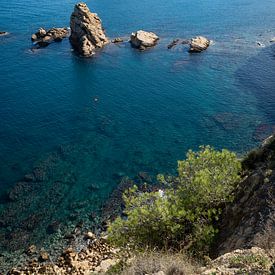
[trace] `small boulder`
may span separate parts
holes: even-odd
[[[118,37],[114,39],[110,42],[115,43],[122,43],[124,41],[123,38]]]
[[[156,45],[159,38],[156,34],[152,32],[148,32],[141,30],[131,34],[130,41],[133,47],[137,48],[141,50],[145,50],[147,48],[152,47]]]
[[[275,43],[275,37],[273,37],[270,41],[270,43]]]
[[[40,253],[39,260],[41,261],[45,261],[49,260],[49,254],[45,251],[41,251]]]
[[[210,40],[202,36],[198,36],[191,39],[189,52],[201,52],[205,50],[209,47],[210,43]]]
[[[26,252],[28,255],[32,255],[32,254],[36,253],[37,249],[35,245],[33,245],[29,246],[29,247],[26,251]]]

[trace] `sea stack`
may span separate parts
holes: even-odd
[[[198,36],[191,39],[191,40],[189,52],[201,52],[205,50],[209,47],[210,43],[210,40],[202,36]]]
[[[159,38],[156,34],[152,32],[148,32],[141,30],[131,34],[130,41],[133,47],[137,48],[141,50],[145,50],[147,48],[152,47],[156,45]]]
[[[82,56],[88,57],[95,54],[95,50],[101,48],[109,42],[108,38],[106,36],[100,19],[96,13],[91,13],[88,7],[85,3],[79,3],[75,5],[74,11],[71,16],[70,23],[71,30],[70,41],[72,45],[76,52]]]

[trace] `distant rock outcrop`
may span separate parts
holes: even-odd
[[[243,162],[243,167],[246,172],[246,176],[238,188],[235,201],[226,207],[219,226],[219,234],[213,252],[214,256],[219,255],[238,249],[250,248],[256,246],[275,253],[275,134],[263,143],[259,149],[251,151]]]
[[[152,47],[156,45],[159,38],[156,34],[152,32],[148,32],[141,30],[131,34],[130,41],[133,47],[137,48],[141,50],[145,50],[147,48]]]
[[[42,28],[40,28],[36,33],[32,35],[31,40],[35,43],[39,45],[40,47],[44,47],[48,45],[53,42],[59,42],[63,40],[65,38],[69,36],[69,29],[67,28],[52,28],[48,30],[46,30]]]
[[[85,3],[79,3],[75,5],[74,11],[71,16],[70,22],[71,32],[70,41],[73,47],[80,55],[88,57],[88,56],[92,56],[97,48],[101,48],[109,42],[109,41],[105,34],[100,18],[95,13],[91,13],[88,7]]]
[[[209,47],[210,43],[210,40],[202,36],[198,36],[191,39],[189,52],[201,52],[205,50]]]

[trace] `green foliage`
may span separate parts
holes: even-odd
[[[126,245],[138,248],[150,247],[159,248],[191,248],[196,250],[200,250],[209,244],[217,231],[213,225],[214,221],[218,219],[221,212],[221,206],[225,203],[233,199],[233,192],[240,178],[239,175],[241,165],[235,154],[226,150],[216,151],[209,146],[201,147],[199,152],[188,151],[186,160],[182,161],[178,161],[178,177],[167,177],[159,175],[159,180],[166,185],[166,190],[157,192],[140,192],[136,186],[124,193],[125,208],[124,212],[127,217],[126,219],[119,217],[110,225],[108,231],[109,235],[109,239],[117,245],[125,246]]]

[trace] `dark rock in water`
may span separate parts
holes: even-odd
[[[85,3],[79,3],[75,5],[74,11],[71,16],[70,22],[71,32],[70,41],[74,49],[81,55],[87,57],[94,55],[96,49],[101,48],[109,42],[109,41],[105,34],[100,18],[95,13],[91,13],[88,7]]]
[[[122,38],[119,37],[114,39],[110,42],[115,43],[120,43],[124,41],[123,38]]]
[[[45,172],[42,168],[38,167],[36,167],[35,169],[34,167],[33,173],[35,180],[36,181],[40,182],[44,181],[46,176],[45,175],[46,173]]]
[[[57,233],[60,227],[60,222],[58,221],[54,221],[50,224],[49,224],[46,230],[47,234],[52,234]]]
[[[33,173],[29,173],[31,174],[26,174],[24,177],[24,181],[29,182],[35,181],[35,177]]]
[[[152,32],[148,32],[141,30],[131,34],[130,41],[133,47],[137,48],[141,50],[145,50],[147,48],[152,47],[156,45],[159,38],[156,34]]]
[[[226,206],[219,224],[219,232],[213,252],[214,255],[218,253],[220,255],[237,249],[248,248],[256,246],[266,250],[272,250],[275,246],[275,135],[267,139],[260,148],[250,152],[247,157],[243,160],[242,165],[246,172],[244,179],[239,186],[236,193],[236,197],[233,203]]]
[[[258,125],[253,134],[253,138],[257,141],[262,141],[268,136],[273,135],[271,134],[275,133],[275,125],[265,124],[262,124]]]
[[[30,191],[32,190],[32,186],[27,182],[17,182],[13,188],[12,188],[8,194],[8,196],[11,201],[15,201],[19,199]]]
[[[46,30],[42,28],[40,28],[36,33],[31,36],[31,40],[39,46],[41,47],[45,47],[54,42],[59,42],[63,40],[65,38],[69,36],[69,32],[68,28],[52,28],[48,30]]]
[[[142,181],[149,183],[153,181],[152,180],[150,176],[147,172],[140,172],[139,171],[138,176]]]
[[[193,53],[194,52],[201,52],[207,49],[210,45],[210,40],[202,36],[198,36],[196,37],[191,39],[189,52]]]
[[[173,48],[174,47],[180,43],[180,39],[176,39],[172,41],[167,47],[169,49]]]

